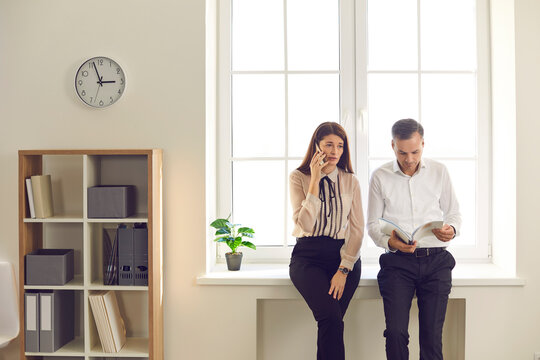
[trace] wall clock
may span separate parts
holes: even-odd
[[[113,104],[123,95],[126,83],[124,72],[118,63],[107,57],[95,57],[85,61],[79,68],[75,77],[75,85],[76,91],[80,99],[87,105],[98,108],[103,108]]]

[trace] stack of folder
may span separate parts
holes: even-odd
[[[89,295],[89,299],[102,347],[104,352],[108,353],[119,352],[126,343],[126,330],[125,325],[120,313],[116,296],[114,291],[99,291]]]
[[[54,352],[69,342],[74,338],[74,291],[46,290],[37,292],[35,291],[29,291],[25,292],[25,352]]]

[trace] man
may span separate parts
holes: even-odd
[[[370,183],[368,207],[368,233],[377,245],[387,250],[379,259],[381,269],[378,275],[379,289],[383,300],[386,323],[385,331],[387,360],[408,359],[408,326],[411,303],[415,292],[418,300],[419,318],[420,360],[442,360],[442,332],[451,285],[451,271],[456,264],[452,255],[446,251],[446,247],[459,231],[461,220],[458,203],[446,167],[441,163],[428,159],[422,159],[424,144],[424,131],[422,126],[412,118],[396,121],[392,128],[392,147],[397,159],[383,165],[373,173]],[[391,236],[383,234],[378,218],[384,218],[393,222],[409,233],[422,224],[436,220],[442,220],[444,224],[442,228],[432,230],[433,234],[411,244],[404,243],[393,230]]]

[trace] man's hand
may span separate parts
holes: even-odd
[[[417,242],[418,241],[414,240],[413,244],[409,245],[403,242],[397,235],[394,229],[390,238],[388,241],[389,248],[392,250],[398,250],[405,253],[412,253],[416,250]]]
[[[344,274],[338,270],[332,278],[331,281],[331,285],[328,294],[333,296],[334,299],[340,300],[343,294],[344,289],[347,278],[347,275]]]
[[[447,224],[445,224],[442,228],[438,229],[433,229],[432,231],[434,234],[440,241],[447,242],[453,239],[455,234],[454,229],[453,227]]]

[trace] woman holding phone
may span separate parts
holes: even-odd
[[[358,285],[361,272],[359,253],[363,237],[364,223],[359,183],[353,173],[347,136],[342,126],[334,122],[326,122],[319,125],[312,136],[307,152],[301,165],[290,174],[290,192],[294,224],[293,236],[297,237],[297,242],[292,253],[290,265],[290,278],[312,311],[318,325],[317,360],[340,360],[345,359],[343,335],[343,318],[352,297]]]

